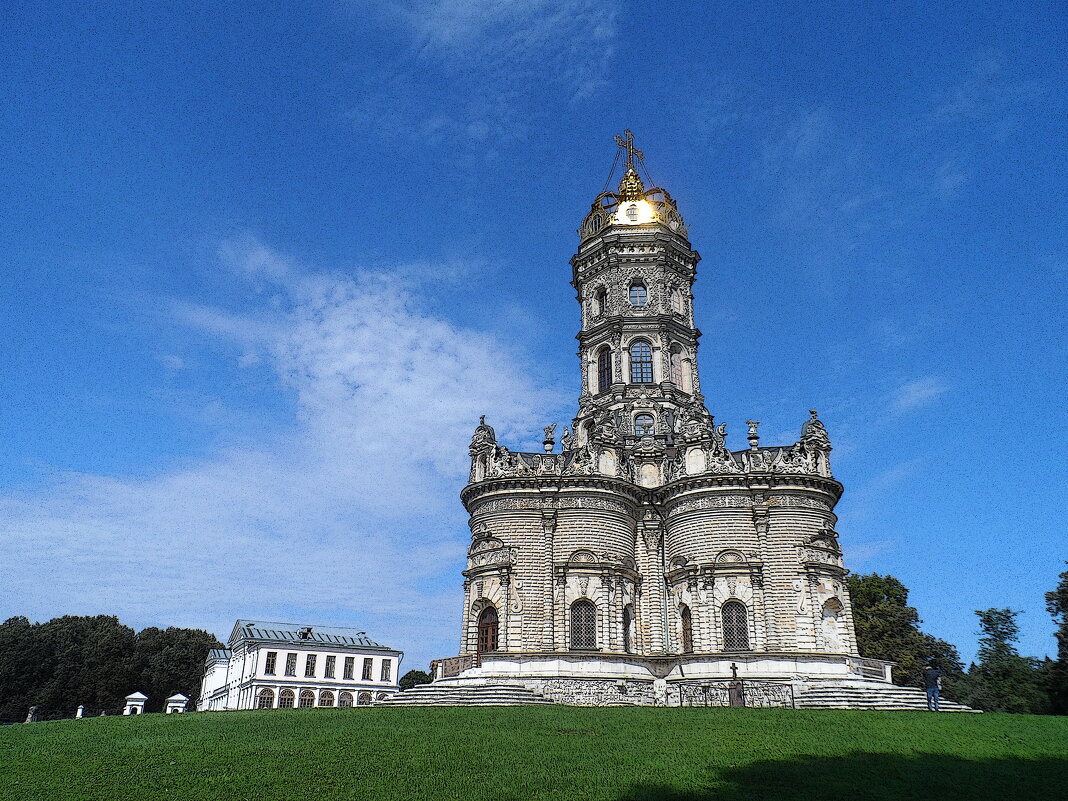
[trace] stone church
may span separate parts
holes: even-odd
[[[762,445],[757,420],[748,421],[744,448],[731,449],[726,429],[707,409],[701,387],[693,289],[700,257],[689,241],[687,225],[668,191],[646,188],[639,173],[643,158],[629,133],[616,139],[625,169],[616,191],[599,194],[579,228],[580,244],[570,263],[582,323],[578,334],[581,389],[576,416],[556,442],[555,424],[545,429],[544,453],[509,450],[483,417],[470,443],[471,477],[460,497],[470,515],[471,535],[458,656],[435,662],[436,685],[512,682],[564,703],[713,704],[726,698],[731,678],[745,681],[751,705],[792,705],[793,695],[822,681],[855,682],[858,687],[889,681],[889,663],[859,658],[834,509],[844,489],[832,474],[829,432],[814,410],[799,416],[796,442]]]

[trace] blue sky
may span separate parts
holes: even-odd
[[[466,481],[466,440],[482,412],[510,445],[535,447],[543,425],[570,420],[578,391],[575,299],[568,282],[578,223],[604,182],[613,156],[612,135],[631,127],[654,178],[675,196],[703,259],[695,292],[706,403],[742,449],[745,419],[760,419],[765,444],[794,442],[809,408],[818,409],[834,440],[833,470],[846,487],[838,526],[851,570],[890,573],[905,581],[929,631],[975,654],[975,609],[1005,605],[1021,611],[1022,651],[1040,656],[1055,649],[1042,598],[1065,568],[1066,232],[1066,10],[1062,3],[737,3],[695,4],[440,0],[410,3],[17,4],[0,12],[6,35],[0,58],[0,248],[3,252],[0,474],[0,616],[114,613],[133,625],[197,625],[225,637],[236,617],[352,624],[407,652],[407,668],[456,652],[467,525],[457,494]]]

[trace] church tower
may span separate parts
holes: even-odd
[[[700,332],[694,327],[691,291],[700,257],[687,240],[686,227],[673,199],[661,188],[646,190],[634,164],[643,154],[634,148],[630,131],[616,141],[625,152],[624,173],[616,193],[604,192],[595,200],[579,231],[582,243],[572,260],[573,282],[582,310],[582,327],[578,337],[583,380],[579,414],[574,421],[574,442],[580,446],[597,438],[606,425],[621,435],[625,446],[663,449],[674,446],[674,428],[687,409],[703,406],[696,356]],[[648,487],[667,482],[659,466],[645,463],[636,470],[639,482]]]
[[[797,442],[781,446],[761,446],[758,421],[747,421],[746,449],[728,449],[726,425],[714,422],[701,391],[692,291],[700,258],[689,242],[686,224],[668,191],[646,187],[638,171],[644,158],[629,131],[615,140],[623,156],[623,174],[616,191],[599,194],[581,224],[579,249],[571,260],[573,283],[581,309],[578,352],[582,379],[578,411],[556,449],[555,424],[545,427],[544,453],[509,451],[483,417],[470,443],[471,474],[461,498],[469,514],[472,536],[464,578],[464,604],[459,655],[435,662],[435,680],[448,683],[498,681],[523,684],[563,703],[711,703],[726,699],[728,678],[740,668],[752,693],[759,687],[766,705],[786,705],[798,681],[837,679],[889,680],[885,663],[859,658],[833,510],[844,488],[830,474],[830,438],[814,410],[803,423]]]

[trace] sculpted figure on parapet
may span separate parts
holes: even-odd
[[[474,456],[487,450],[496,445],[496,441],[494,429],[485,422],[485,415],[481,415],[479,424],[476,428],[469,447],[470,454]]]

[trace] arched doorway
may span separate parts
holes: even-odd
[[[499,620],[496,608],[492,606],[488,606],[479,614],[477,626],[477,653],[484,653],[496,651],[498,647],[498,640]]]
[[[257,707],[259,709],[269,709],[274,707],[274,691],[270,688],[262,688],[258,694]]]

